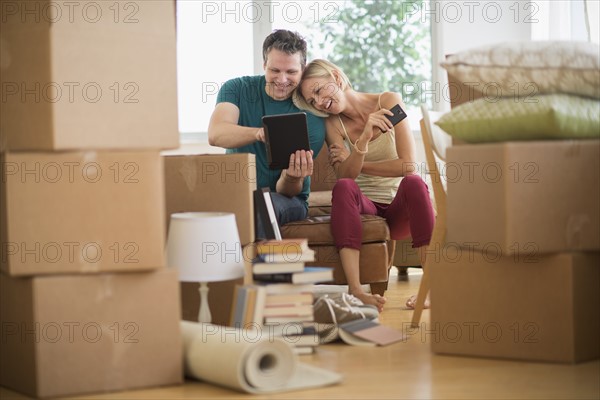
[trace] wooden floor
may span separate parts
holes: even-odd
[[[430,337],[422,332],[417,332],[406,341],[380,348],[355,347],[338,343],[320,346],[316,355],[301,356],[301,361],[339,372],[344,375],[344,381],[338,385],[324,388],[284,393],[267,396],[253,396],[236,392],[199,382],[189,381],[181,386],[116,393],[78,398],[99,399],[187,399],[195,398],[218,399],[227,398],[314,399],[482,399],[600,399],[600,361],[571,365],[535,363],[434,355],[430,351],[428,341]],[[411,294],[416,293],[420,278],[420,270],[410,268],[408,281],[398,281],[394,268],[387,295],[388,303],[380,319],[383,324],[406,331],[412,313],[404,308],[404,300]],[[0,388],[0,398],[25,398],[12,392]],[[428,321],[429,315],[425,310],[424,322]]]

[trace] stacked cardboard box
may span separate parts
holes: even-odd
[[[0,38],[2,99],[0,113],[1,172],[0,193],[1,236],[0,317],[2,330],[0,376],[1,385],[38,397],[62,396],[182,383],[179,293],[176,271],[165,268],[164,172],[159,150],[178,146],[176,93],[174,8],[171,2],[116,3],[94,2],[67,3],[48,0],[35,2],[17,1],[3,3]]]
[[[166,199],[166,226],[168,226],[171,213],[184,212],[215,211],[235,213],[241,246],[247,246],[254,242],[255,235],[252,194],[256,187],[256,178],[255,155],[247,153],[241,154],[164,155]],[[209,283],[208,302],[211,310],[212,322],[219,325],[228,325],[233,301],[235,286],[242,283],[242,279]],[[200,303],[199,284],[190,282],[181,282],[182,319],[197,322]],[[243,256],[248,262],[254,257],[248,253],[251,249],[246,249]]]
[[[433,335],[432,348],[437,353],[469,355],[561,362],[577,362],[600,357],[599,335],[600,298],[598,294],[600,247],[600,140],[581,141],[515,142],[453,146],[447,150],[447,240],[444,247],[430,250],[428,257],[435,258],[431,271],[431,325],[427,330]]]

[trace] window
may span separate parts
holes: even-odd
[[[177,1],[177,59],[179,126],[182,142],[193,141],[207,141],[206,133],[210,116],[215,106],[217,93],[223,82],[234,77],[253,74],[253,23],[243,12],[249,12],[250,1],[223,2],[201,1],[186,1]]]
[[[532,15],[536,23],[532,25],[532,40],[563,40],[588,41],[599,43],[598,22],[599,0],[538,0],[532,3]]]
[[[179,0],[177,4],[179,119],[182,141],[206,141],[206,131],[220,85],[229,78],[262,73],[260,54],[263,39],[273,29],[281,28],[297,31],[305,37],[309,45],[308,59],[327,58],[341,67],[349,77],[356,90],[369,92],[394,91],[401,93],[412,117],[411,126],[418,128],[420,113],[417,109],[420,103],[429,101],[425,90],[431,82],[431,39],[429,21],[419,11],[426,0],[390,0],[380,1],[350,0],[338,1],[316,0],[292,1],[195,1]]]
[[[431,39],[428,15],[421,12],[424,1],[403,0],[368,1],[360,0],[311,2],[279,1],[281,12],[274,12],[274,28],[283,28],[300,32],[306,38],[309,45],[308,59],[325,58],[333,62],[344,70],[356,90],[366,92],[394,91],[400,93],[408,108],[408,115],[412,117],[411,126],[416,128],[421,115],[418,109],[421,103],[431,104],[429,93],[432,78],[431,63]]]

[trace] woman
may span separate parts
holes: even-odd
[[[307,65],[293,96],[294,103],[300,108],[327,118],[325,123],[327,143],[329,147],[329,160],[335,171],[338,179],[333,189],[331,220],[332,231],[349,287],[349,292],[366,304],[374,305],[381,311],[386,301],[384,297],[364,292],[359,282],[359,261],[362,232],[360,214],[378,215],[385,218],[389,226],[392,239],[402,239],[412,235],[413,247],[417,248],[423,265],[425,260],[426,248],[430,241],[434,222],[434,215],[427,187],[416,173],[415,141],[406,118],[394,127],[387,117],[394,114],[388,110],[397,104],[405,108],[400,96],[396,93],[386,92],[378,94],[364,93],[353,90],[348,79],[341,69],[329,61],[317,59]],[[410,309],[414,307],[415,295],[406,302]]]

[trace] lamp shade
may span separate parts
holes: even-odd
[[[244,275],[244,263],[240,241],[234,213],[203,212],[172,213],[171,217],[166,249],[168,266],[177,268],[179,272],[179,280],[186,282],[211,282],[238,279]]]

